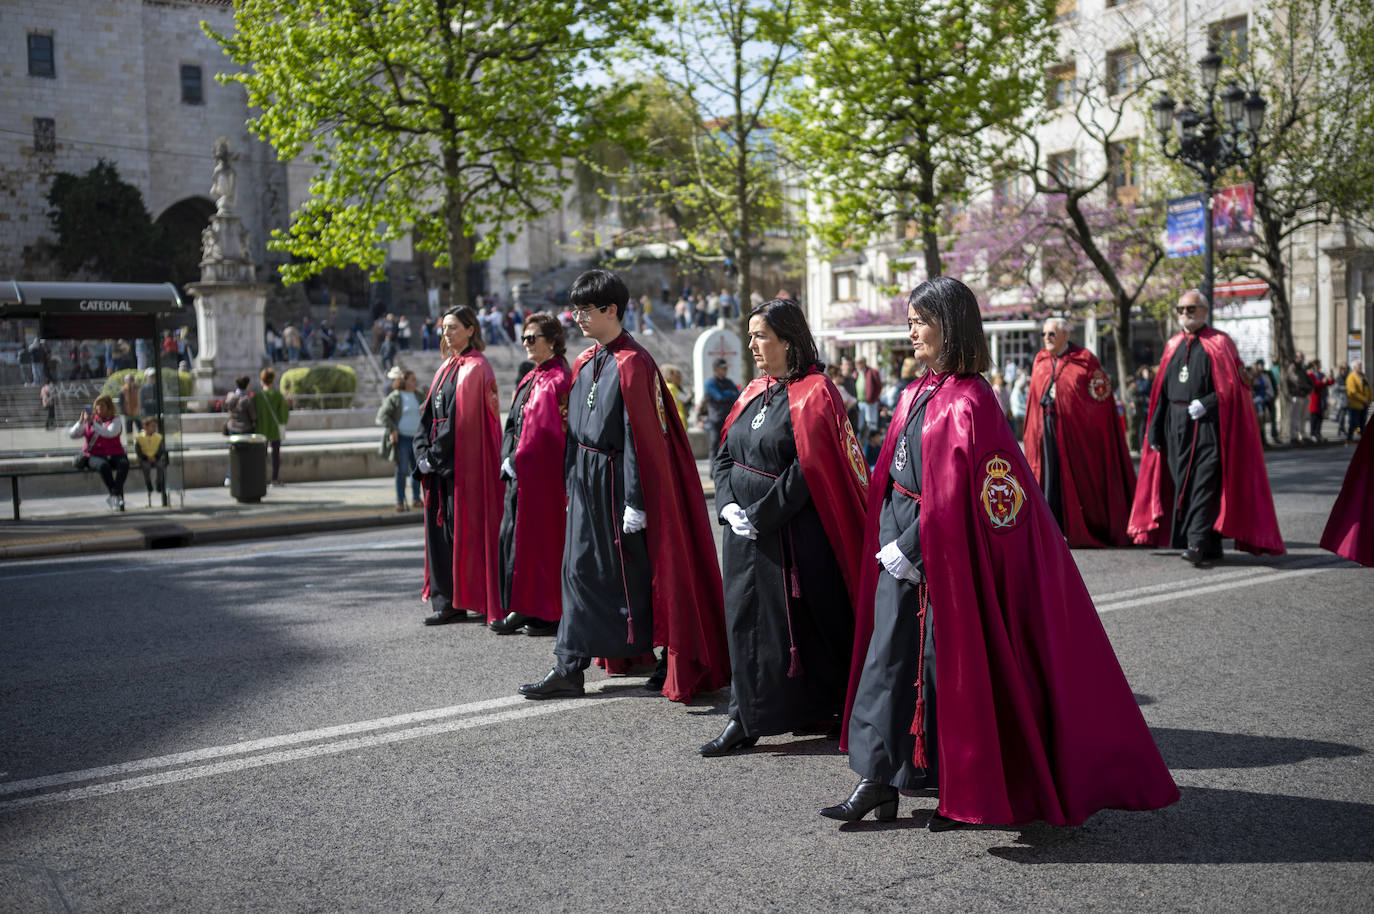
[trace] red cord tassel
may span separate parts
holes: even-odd
[[[787,678],[795,678],[800,677],[803,673],[800,655],[798,648],[795,645],[790,648],[790,665],[787,674]]]
[[[634,636],[632,615],[627,615],[627,644],[634,644]]]
[[[915,713],[911,730],[916,738],[913,753],[913,765],[917,768],[925,769],[929,767],[924,731],[925,701],[922,697],[917,700]]]
[[[799,572],[795,565],[790,570],[790,576],[791,596],[794,598],[801,598],[801,592]]]
[[[914,767],[925,769],[929,767],[924,730],[925,709],[926,705],[923,686],[924,682],[924,670],[925,626],[928,610],[928,591],[926,583],[922,581],[918,586],[918,622],[920,634],[918,641],[918,669],[915,685],[917,697],[910,733],[916,737],[913,750],[912,763]]]

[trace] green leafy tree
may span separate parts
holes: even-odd
[[[950,205],[966,199],[977,187],[972,177],[990,173],[1003,154],[994,132],[1021,115],[1037,96],[1052,47],[1054,0],[916,0],[798,0],[799,81],[788,95],[790,112],[783,129],[790,155],[803,166],[818,201],[813,229],[823,244],[832,250],[865,244],[875,238],[861,236],[857,226],[884,240],[905,238],[905,225],[915,223],[927,277],[941,274],[940,227]]]
[[[327,268],[356,264],[380,276],[385,244],[410,234],[419,249],[436,253],[438,264],[451,268],[453,304],[467,304],[467,265],[490,255],[500,240],[513,238],[524,220],[558,204],[571,176],[569,164],[589,139],[574,129],[594,101],[601,99],[600,129],[614,134],[626,121],[585,76],[592,68],[610,65],[618,47],[639,40],[658,9],[657,0],[568,0],[558,3],[448,0],[238,0],[233,36],[212,35],[244,70],[220,78],[242,84],[259,115],[249,125],[286,159],[302,158],[316,167],[309,198],[296,213],[288,230],[275,233],[272,248],[291,252],[297,261],[281,268],[286,281],[298,281]]]
[[[121,179],[114,164],[101,159],[84,175],[61,172],[55,176],[46,197],[52,209],[49,214],[57,234],[56,255],[58,266],[67,275],[90,272],[114,282],[161,282],[173,278],[166,272],[170,249],[164,230],[150,219],[139,190]]]

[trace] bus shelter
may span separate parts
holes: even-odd
[[[191,312],[172,283],[152,284],[0,281],[0,342],[5,361],[0,366],[0,396],[5,404],[0,425],[0,477],[10,476],[16,520],[18,516],[20,479],[27,495],[78,494],[98,484],[57,478],[73,472],[71,457],[80,450],[78,444],[65,433],[79,411],[113,387],[117,408],[121,402],[117,390],[132,373],[139,388],[140,419],[155,416],[168,452],[164,491],[157,493],[163,506],[185,499],[182,464],[181,385],[175,355],[163,354],[159,330],[189,323]],[[56,424],[49,422],[40,398],[40,380],[53,383],[57,397]],[[129,447],[131,472],[125,488],[136,492],[142,481],[136,455]],[[34,364],[36,350],[46,352],[41,368]]]

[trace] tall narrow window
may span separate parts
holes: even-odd
[[[1053,108],[1070,105],[1076,100],[1076,63],[1071,62],[1053,67],[1046,71],[1046,83],[1047,106]]]
[[[1248,25],[1246,16],[1240,16],[1210,24],[1208,31],[1209,40],[1230,64],[1241,64],[1247,59],[1248,49]]]
[[[1072,186],[1076,180],[1076,155],[1073,150],[1051,154],[1047,159],[1047,170],[1052,180],[1061,185],[1067,187]]]
[[[1068,21],[1077,17],[1077,0],[1056,0],[1055,9],[1055,22],[1061,22]]]
[[[33,118],[34,152],[40,154],[51,154],[56,152],[55,120],[51,118],[39,118]]]
[[[35,34],[29,34],[27,38],[28,56],[28,72],[30,76],[55,78],[55,64],[53,40],[53,35]]]
[[[1125,48],[1110,52],[1107,58],[1107,78],[1109,94],[1115,95],[1129,92],[1140,84],[1142,63],[1140,57],[1133,49]]]
[[[202,70],[200,66],[183,64],[180,68],[181,96],[183,104],[196,105],[203,104]]]
[[[1137,151],[1137,141],[1132,139],[1109,144],[1108,151],[1110,181],[1116,201],[1125,205],[1133,205],[1139,201],[1139,190],[1136,167]]]

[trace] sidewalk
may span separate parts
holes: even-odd
[[[164,548],[355,529],[402,525],[420,526],[421,511],[396,512],[394,481],[391,477],[294,483],[270,488],[260,504],[241,504],[233,499],[227,486],[185,489],[183,506],[146,508],[146,493],[135,473],[126,486],[126,512],[110,512],[100,495],[65,496],[24,499],[22,521],[0,520],[0,561],[48,556]],[[697,460],[698,470],[708,498],[714,493],[707,460]]]

